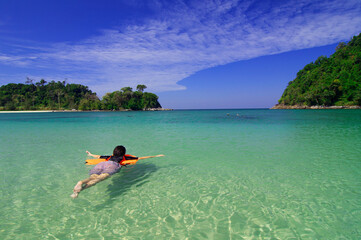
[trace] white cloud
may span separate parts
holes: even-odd
[[[275,5],[275,1],[210,1],[198,2],[188,5],[179,1],[171,8],[168,3],[155,2],[160,15],[159,19],[148,20],[145,25],[134,25],[111,30],[104,30],[100,36],[93,37],[78,43],[64,43],[55,45],[49,49],[27,56],[0,55],[0,62],[5,62],[9,64],[21,64],[43,69],[53,69],[66,72],[69,79],[79,83],[79,80],[101,95],[125,86],[135,86],[141,83],[147,85],[151,91],[163,91],[185,89],[176,83],[202,69],[260,56],[330,44],[350,38],[361,31],[361,3],[357,1],[302,1],[287,1]]]

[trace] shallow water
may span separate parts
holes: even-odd
[[[361,110],[196,110],[190,111],[151,112],[45,113],[28,113],[0,114],[0,239],[213,239],[361,239]],[[87,177],[91,166],[84,165],[86,149],[95,154],[109,154],[118,143],[127,147],[127,152],[139,156],[166,154],[163,158],[141,160],[133,167],[122,168],[121,172],[91,188],[83,191],[75,201],[69,197],[76,182]]]

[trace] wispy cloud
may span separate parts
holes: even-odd
[[[314,1],[305,0],[297,1],[207,1],[188,4],[180,1],[171,4],[158,1],[154,3],[155,8],[159,13],[159,18],[148,20],[142,25],[121,26],[117,28],[103,30],[101,35],[89,38],[81,42],[71,43],[60,43],[37,51],[33,49],[30,54],[0,54],[0,62],[8,64],[44,69],[55,69],[54,74],[66,73],[63,76],[77,82],[81,81],[97,92],[101,94],[126,86],[135,86],[141,83],[147,85],[151,91],[164,91],[185,89],[178,82],[200,70],[241,60],[249,59],[260,56],[325,45],[348,39],[361,31],[361,2],[357,0],[353,1]]]

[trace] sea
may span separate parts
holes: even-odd
[[[233,109],[229,110],[182,110],[151,112],[70,112],[26,113],[0,113],[0,239],[235,239],[361,239],[361,110],[279,110],[257,109]],[[81,192],[76,200],[70,198],[74,186],[79,180],[87,178],[92,167],[84,164],[88,158],[86,151],[96,154],[110,155],[117,144],[125,146],[129,154],[139,156],[166,155],[162,157],[140,160],[136,165],[124,167],[118,173],[98,184]]]

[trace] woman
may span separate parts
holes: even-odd
[[[163,155],[149,156],[143,157],[139,157],[141,158],[125,155],[126,151],[125,146],[116,146],[113,151],[113,155],[109,156],[104,156],[92,154],[88,151],[86,151],[87,155],[96,158],[103,158],[107,160],[102,162],[101,162],[91,169],[89,173],[90,177],[78,182],[75,186],[73,190],[72,198],[76,198],[81,191],[94,185],[99,182],[104,180],[114,174],[118,172],[122,166],[120,162],[124,160],[137,159],[142,159],[165,156]]]

